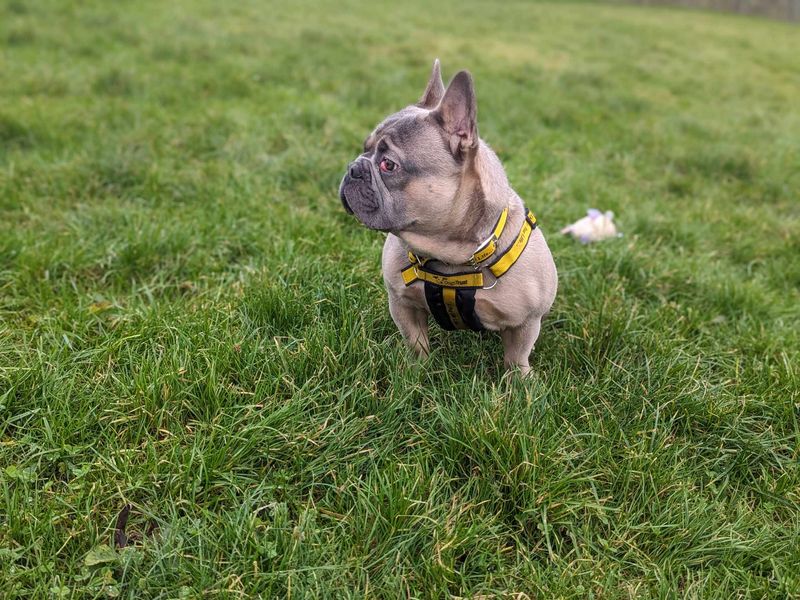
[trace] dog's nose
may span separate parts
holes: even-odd
[[[351,178],[356,179],[363,179],[363,167],[360,160],[356,160],[350,164],[349,169],[349,174]]]

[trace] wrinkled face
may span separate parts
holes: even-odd
[[[441,227],[440,218],[447,213],[447,207],[458,190],[462,166],[449,149],[445,132],[432,116],[430,110],[416,106],[410,106],[384,119],[365,140],[363,153],[349,165],[340,185],[339,195],[346,210],[354,215],[368,228],[384,231],[424,231],[429,228]]]

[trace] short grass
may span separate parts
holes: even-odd
[[[786,598],[800,596],[800,101],[800,30],[795,26],[734,16],[594,4],[379,3],[67,2],[7,0],[0,4],[0,543],[1,598],[404,597]],[[560,268],[560,293],[532,361],[536,374],[529,382],[503,376],[500,342],[492,336],[435,332],[433,357],[418,366],[409,360],[388,314],[379,273],[380,235],[360,228],[341,208],[336,193],[340,173],[378,119],[417,97],[437,55],[448,76],[466,67],[476,76],[481,132],[505,162],[511,181],[538,215]],[[556,231],[592,206],[616,211],[625,238],[587,248],[560,237]],[[130,504],[127,548],[114,550],[115,519]]]

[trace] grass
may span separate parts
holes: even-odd
[[[740,17],[647,8],[585,4],[387,3],[49,2],[8,0],[0,5],[0,570],[2,598],[399,597],[800,598],[800,202],[800,38],[796,26]],[[389,316],[379,273],[380,235],[363,229],[341,209],[336,192],[341,171],[379,118],[419,97],[436,55],[449,75],[468,67],[476,77],[480,131],[505,162],[511,181],[539,218],[560,268],[560,293],[531,362],[537,375],[527,382],[504,376],[498,338],[436,331],[432,358],[418,366],[409,359]],[[588,248],[559,237],[557,230],[592,206],[615,212],[626,237]],[[127,548],[113,549],[115,523],[124,506],[131,505]]]

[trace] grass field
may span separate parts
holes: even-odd
[[[800,28],[782,23],[705,13],[590,4],[378,3],[67,2],[6,0],[0,8],[0,598],[401,597],[800,598],[800,69]],[[533,357],[533,379],[504,377],[499,338],[435,331],[433,355],[419,366],[409,359],[389,315],[378,268],[382,235],[363,229],[342,210],[336,192],[341,172],[380,117],[418,98],[437,55],[448,78],[462,67],[476,76],[480,132],[504,160],[512,183],[539,218],[560,270],[560,292]],[[616,211],[624,238],[588,248],[559,237],[557,230],[592,206]],[[114,550],[116,516],[130,503],[129,546]]]

